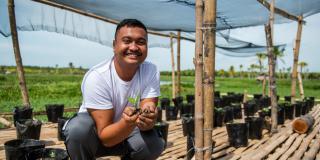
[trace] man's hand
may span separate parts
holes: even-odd
[[[138,117],[137,122],[137,126],[138,126],[140,130],[144,131],[152,129],[156,121],[158,112],[154,102],[145,102],[141,107],[141,113]]]
[[[135,108],[133,107],[126,107],[123,112],[122,117],[128,125],[132,126],[135,125],[135,124],[137,120],[139,115],[137,114],[135,114]]]

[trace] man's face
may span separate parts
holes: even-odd
[[[142,63],[146,58],[147,56],[147,34],[145,30],[141,28],[137,27],[130,27],[124,26],[118,30],[116,37],[113,43],[113,47],[115,55],[115,56],[120,64],[121,65],[138,65]]]

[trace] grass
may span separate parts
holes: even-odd
[[[29,93],[31,106],[34,108],[34,111],[39,111],[44,109],[45,104],[60,103],[65,104],[66,107],[77,107],[81,101],[81,92],[80,87],[83,75],[52,75],[26,74],[26,81]],[[21,95],[16,75],[0,75],[0,112],[11,112],[14,106],[21,106],[22,102]]]
[[[250,79],[244,78],[246,79],[236,78],[216,78],[215,85],[215,89],[216,91],[220,91],[222,93],[231,92],[242,93],[246,90],[248,94],[262,93],[262,83],[257,82],[255,79]],[[320,97],[320,80],[305,80],[303,81],[304,87],[304,92],[305,96],[313,96],[319,99]],[[277,94],[281,97],[287,96],[291,94],[291,80],[287,79],[278,79],[277,82]],[[194,94],[194,77],[184,76],[185,77],[181,77],[181,81],[185,83],[182,84],[182,96],[185,96],[187,94]],[[171,85],[169,84],[170,85],[165,85],[161,86],[161,94],[164,96],[170,96],[172,95],[171,90]],[[171,77],[169,76],[161,76],[161,81],[171,81]],[[297,85],[297,89],[296,94],[298,97],[299,93],[299,89]]]
[[[45,110],[44,108],[45,104],[56,103],[64,103],[66,108],[71,107],[78,107],[82,100],[80,87],[81,85],[83,75],[53,74],[26,74],[26,81],[29,92],[31,104],[35,111]],[[20,106],[22,103],[20,90],[18,84],[18,80],[15,74],[10,74],[8,75],[0,75],[0,112],[12,112],[14,106]],[[249,94],[260,93],[262,92],[262,85],[254,80],[252,79],[228,78],[217,78],[215,84],[215,89],[223,93],[230,92],[243,93],[245,89]],[[305,96],[313,96],[319,99],[320,97],[320,80],[304,80]],[[181,84],[182,96],[189,94],[194,94],[194,77],[188,76],[184,76],[180,78],[183,83]],[[290,94],[291,90],[291,80],[277,80],[277,93],[282,97]],[[160,86],[162,97],[171,97],[172,92],[170,84]],[[161,81],[171,81],[171,76],[161,76]]]

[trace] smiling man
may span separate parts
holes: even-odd
[[[65,143],[70,157],[76,160],[90,160],[98,157],[112,155],[119,155],[124,159],[131,159],[148,160],[155,159],[160,155],[164,148],[164,141],[153,129],[157,115],[157,111],[156,107],[160,93],[160,87],[159,72],[154,64],[145,61],[148,53],[148,41],[147,30],[143,23],[134,19],[126,19],[119,23],[116,29],[115,38],[113,42],[114,57],[99,64],[90,69],[83,78],[81,89],[82,89],[83,101],[79,111],[76,116],[69,120],[64,127],[64,133],[66,137]],[[131,99],[138,99],[137,104],[132,104],[128,101]],[[136,112],[136,108],[132,106],[140,106],[140,112]]]

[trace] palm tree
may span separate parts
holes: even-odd
[[[287,70],[287,78],[291,78],[290,77],[291,73],[290,75],[291,71],[291,67],[288,67]]]
[[[283,58],[285,56],[284,51],[285,49],[284,48],[280,49],[279,47],[274,47],[274,54],[276,57],[276,69],[278,66],[278,60],[280,60],[284,65],[285,63],[285,62]]]
[[[255,77],[255,69],[257,68],[261,69],[259,68],[261,67],[255,64],[251,64],[249,68],[251,72],[253,77]]]
[[[263,68],[263,62],[266,58],[267,57],[266,53],[256,53],[256,54],[258,60],[260,73],[261,75],[263,71],[264,66]]]
[[[299,67],[300,65],[300,72],[303,77],[303,69],[307,66],[309,65],[305,62],[304,61],[300,61],[298,64]]]
[[[305,67],[309,65],[305,62],[303,61],[301,61],[297,64],[300,66],[300,72],[301,74],[304,68]]]

